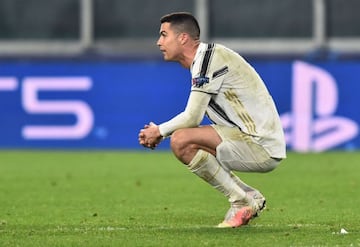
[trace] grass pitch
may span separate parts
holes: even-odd
[[[88,152],[0,151],[0,246],[360,246],[360,178],[360,152],[348,153],[336,152],[317,154],[303,154],[289,153],[288,158],[273,172],[265,174],[239,174],[243,180],[260,189],[267,197],[267,209],[247,226],[235,229],[218,229],[213,227],[221,221],[228,207],[226,199],[216,191],[192,174],[168,152],[110,152],[94,151]],[[339,234],[343,227],[349,234]]]

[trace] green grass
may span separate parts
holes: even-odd
[[[163,152],[84,152],[0,151],[0,246],[211,246],[360,246],[360,153],[347,153],[335,152],[319,154],[303,154],[289,153],[288,158],[273,172],[265,174],[239,174],[243,180],[260,189],[267,197],[267,209],[247,226],[235,229],[218,229],[213,226],[220,222],[228,206],[226,199],[216,191],[191,173],[173,157],[171,153]],[[350,233],[344,235],[339,233],[342,227]]]

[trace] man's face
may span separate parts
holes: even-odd
[[[159,35],[160,33],[160,36],[157,42],[157,44],[164,57],[164,60],[169,61],[176,61],[178,60],[181,49],[180,41],[178,37],[179,37],[179,34],[175,32],[171,28],[171,24],[167,22],[165,22],[161,24]]]

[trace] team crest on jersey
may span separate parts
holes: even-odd
[[[209,78],[204,76],[199,76],[201,77],[193,78],[192,81],[192,85],[196,87],[196,88],[200,88],[204,86],[205,84],[209,83]]]

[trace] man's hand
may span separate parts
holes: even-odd
[[[153,149],[156,148],[161,141],[162,139],[162,137],[160,133],[158,125],[157,125],[152,122],[148,123],[150,124],[145,125],[143,129],[140,130],[138,137],[139,143],[145,147]]]

